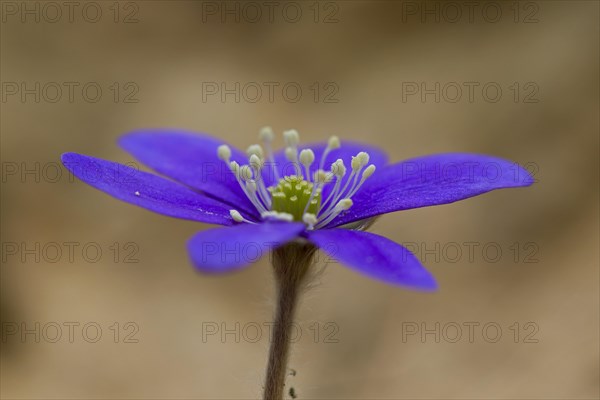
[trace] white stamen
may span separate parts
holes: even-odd
[[[313,162],[315,158],[314,152],[310,149],[305,149],[300,152],[300,156],[299,157],[300,161],[305,167],[309,167]]]
[[[331,172],[335,175],[339,177],[343,177],[346,173],[347,170],[342,159],[337,159],[331,166]]]
[[[257,185],[258,189],[258,196],[267,209],[269,209],[271,206],[272,201],[268,192],[262,180],[261,179]]]
[[[233,209],[229,211],[230,215],[234,221],[239,223],[243,222],[251,224],[257,224],[245,218],[236,210]]]
[[[285,152],[286,159],[291,162],[295,162],[296,160],[297,151],[294,148],[290,147],[286,147]]]
[[[258,157],[259,159],[263,159],[264,154],[261,146],[257,144],[253,144],[247,148],[246,152],[249,158],[250,157],[254,155]]]
[[[299,135],[297,130],[293,129],[289,130],[283,131],[284,141],[287,147],[295,147],[298,145],[299,141]]]
[[[318,221],[317,216],[316,218],[315,214],[309,213],[305,213],[303,216],[303,222],[308,225],[308,229],[312,230],[317,223]]]
[[[363,178],[367,179],[368,178],[374,173],[376,169],[375,165],[371,164],[363,173]]]
[[[254,154],[251,154],[249,158],[249,164],[255,169],[261,170],[259,169],[262,168],[263,162],[263,161],[258,155]]]
[[[266,126],[261,129],[259,133],[259,137],[262,142],[264,147],[266,151],[266,158],[270,163],[269,168],[271,171],[271,168],[274,173],[275,181],[279,181],[280,177],[277,165],[275,163],[271,144],[274,138],[274,132],[270,126]]]
[[[254,180],[248,180],[246,183],[246,187],[250,193],[255,193],[257,189],[257,186]]]
[[[240,179],[244,180],[242,181],[247,181],[251,179],[252,179],[253,175],[252,170],[248,165],[241,165],[243,166],[239,167],[239,173]]]
[[[361,152],[357,155],[361,158],[361,162],[363,166],[368,164],[370,157],[368,153],[364,152]]]
[[[244,218],[241,215],[237,210],[230,210],[229,212],[231,217],[232,217],[235,222],[244,222]]]
[[[327,172],[321,169],[314,173],[313,178],[314,182],[318,184],[323,184],[331,182],[333,175],[331,172]]]
[[[331,136],[329,139],[328,144],[328,148],[331,150],[336,149],[341,147],[340,139],[336,136]]]
[[[356,156],[352,157],[352,171],[346,182],[344,186],[334,198],[328,209],[325,210],[324,213],[330,212],[334,203],[335,203],[343,196],[347,197],[351,197],[353,194],[364,181],[362,180],[358,184],[358,177],[360,172],[366,163],[368,163],[370,156],[365,152],[359,152]],[[349,190],[348,188],[348,187],[352,181],[352,185]]]
[[[319,170],[314,173],[313,180],[314,178],[314,183],[312,191],[303,211],[303,215],[306,213],[314,198],[317,193],[321,191],[324,184],[330,180],[330,174],[322,170]]]
[[[321,207],[322,210],[327,210],[325,207],[329,202],[337,197],[340,187],[342,179],[346,173],[346,168],[342,159],[337,159],[331,166],[331,173],[335,176],[336,180],[334,187],[331,191],[326,199],[322,202]]]
[[[287,147],[285,150],[286,159],[291,162],[294,166],[296,174],[296,175],[301,176],[302,176],[302,172],[299,164],[298,163],[298,158],[297,149],[294,147]]]
[[[322,207],[320,214],[325,215],[326,215],[333,210],[336,204],[347,192],[348,187],[351,182],[356,175],[356,173],[353,169],[348,178],[342,189],[337,192],[335,196],[336,197],[333,197],[331,202],[328,208],[324,210]],[[341,178],[337,178],[340,180],[341,182]]]
[[[351,199],[347,198],[340,200],[336,206],[336,209],[340,210],[338,211],[343,211],[347,210],[352,207],[353,203]]]
[[[259,212],[262,212],[267,211],[267,207],[262,203],[257,195],[257,186],[255,181],[253,180],[248,180],[246,183],[246,193],[248,197],[255,206]]]
[[[255,181],[258,181],[257,185],[259,198],[266,207],[266,208],[270,208],[271,204],[271,199],[268,193],[263,180],[262,177],[261,171],[265,161],[260,158],[255,154],[251,154],[249,161],[250,165],[254,173]]]
[[[260,201],[256,195],[256,183],[252,179],[252,170],[246,165],[240,167],[238,163],[233,160],[230,164],[230,169],[234,174],[238,183],[245,194],[255,207],[258,210],[266,210],[266,206],[262,203]]]
[[[266,126],[262,128],[261,128],[259,132],[259,136],[260,140],[264,141],[269,143],[273,141],[275,135],[274,134],[273,130],[270,126]]]
[[[261,213],[261,217],[264,219],[265,218],[273,218],[284,221],[292,222],[293,220],[293,215],[285,212],[269,211],[265,211]]]
[[[218,147],[217,152],[218,158],[226,162],[229,162],[231,155],[231,150],[229,146],[224,144]]]
[[[325,209],[321,208],[320,215],[326,215],[332,211],[333,207],[343,196],[349,198],[355,193],[362,184],[366,178],[362,179],[359,184],[358,180],[359,174],[370,158],[367,152],[359,152],[356,156],[352,157],[351,163],[352,167],[352,171],[345,184],[341,190],[333,195],[332,200],[328,207]],[[345,167],[343,167],[344,174],[346,173]],[[329,199],[329,197],[323,204],[323,206]],[[343,166],[343,162],[340,163]]]
[[[367,179],[373,174],[376,168],[375,165],[371,164],[363,173],[361,179],[359,183],[354,185],[352,189],[350,191],[348,196],[346,197],[352,197],[359,189],[366,180]]]
[[[317,229],[326,225],[330,222],[336,217],[343,211],[348,210],[353,204],[352,199],[346,198],[339,201],[334,208],[329,214],[330,215],[325,215],[321,217],[319,223],[315,227]]]
[[[336,182],[333,189],[331,191],[327,197],[322,203],[321,206],[321,210],[325,210],[326,205],[330,202],[329,201],[336,197],[338,193],[341,182],[340,178],[336,176]]]
[[[299,160],[300,158],[300,163],[304,166],[305,172],[305,177],[307,181],[310,181],[310,166],[311,166],[313,162],[315,157],[314,152],[310,149],[305,149],[300,152]]]
[[[331,136],[328,141],[328,144],[321,157],[321,159],[319,165],[319,169],[323,169],[326,159],[330,151],[338,148],[341,146],[339,138],[336,136]]]
[[[352,157],[351,165],[353,170],[353,171],[357,172],[369,162],[369,155],[365,152],[359,152],[356,156]]]

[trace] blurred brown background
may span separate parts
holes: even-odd
[[[212,133],[244,148],[255,141],[260,126],[299,130],[303,141],[321,140],[332,134],[383,146],[393,161],[429,153],[460,151],[494,154],[530,166],[539,182],[530,188],[495,192],[447,206],[413,210],[382,217],[371,231],[420,247],[417,255],[439,280],[440,290],[434,294],[411,292],[369,280],[341,266],[329,263],[317,286],[304,297],[298,318],[301,336],[294,345],[291,365],[298,373],[287,381],[301,398],[588,399],[599,397],[598,123],[599,6],[596,1],[474,2],[472,11],[462,3],[380,1],[265,3],[171,1],[81,2],[71,10],[62,3],[3,1],[1,30],[2,140],[1,394],[3,398],[177,398],[212,399],[260,397],[273,301],[273,284],[267,259],[232,276],[200,277],[189,264],[184,246],[188,238],[206,225],[167,218],[114,200],[82,183],[72,182],[64,169],[57,169],[60,153],[73,151],[122,162],[132,161],[115,143],[120,134],[142,127],[177,127]],[[211,82],[241,85],[240,100],[205,93]],[[431,89],[440,82],[440,100],[404,92],[413,82]],[[295,103],[292,88],[285,98],[281,88],[287,83],[302,88],[302,97]],[[263,82],[277,82],[272,102]],[[263,88],[262,97],[254,102],[253,81]],[[453,81],[463,88],[462,98],[454,100]],[[471,102],[465,82],[477,82]],[[233,333],[221,337],[221,327],[239,333],[239,344]],[[422,328],[439,333],[439,344],[433,332],[422,337]],[[258,324],[262,337],[253,344]],[[208,327],[220,332],[206,337]],[[72,258],[67,246],[76,242]],[[415,325],[419,333],[405,335]],[[457,325],[463,335],[455,340]],[[103,96],[95,101],[98,86]],[[103,335],[95,340],[97,326]]]

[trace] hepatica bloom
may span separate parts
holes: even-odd
[[[289,242],[313,244],[341,263],[370,277],[392,284],[427,290],[436,288],[435,281],[415,256],[402,246],[384,237],[363,231],[380,215],[396,211],[450,203],[498,189],[531,185],[534,180],[526,170],[512,162],[490,156],[460,153],[430,155],[392,164],[387,164],[387,156],[382,150],[369,145],[349,142],[342,143],[334,135],[325,143],[302,146],[296,130],[284,131],[285,149],[272,152],[273,132],[268,126],[259,132],[262,145],[252,145],[244,152],[208,135],[168,130],[138,131],[122,136],[120,146],[165,178],[112,162],[74,153],[62,155],[63,164],[81,180],[119,199],[168,216],[227,226],[198,232],[187,244],[193,264],[202,272],[217,273],[234,270],[249,264],[270,250]]]
[[[238,269],[256,260],[267,251],[273,250],[272,264],[277,286],[277,306],[264,388],[264,399],[283,399],[291,328],[300,288],[305,284],[315,251],[319,248],[341,263],[363,274],[390,284],[431,291],[436,285],[432,276],[406,248],[384,237],[365,231],[378,216],[396,211],[450,203],[497,189],[530,185],[534,180],[523,168],[509,161],[489,156],[457,153],[431,155],[391,164],[382,150],[364,144],[341,142],[335,135],[325,143],[301,146],[295,129],[284,132],[285,148],[277,152],[272,152],[273,132],[269,127],[260,131],[261,145],[251,145],[245,153],[210,136],[179,131],[139,131],[123,136],[120,141],[121,146],[139,160],[165,177],[143,172],[129,166],[74,153],[63,154],[63,163],[76,176],[87,183],[119,199],[168,216],[227,226],[198,232],[187,244],[193,264],[202,272],[219,273]]]

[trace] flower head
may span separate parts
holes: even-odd
[[[253,144],[243,152],[211,136],[180,131],[138,131],[123,136],[120,141],[122,147],[141,161],[168,179],[112,162],[74,153],[65,153],[62,158],[64,165],[78,178],[114,197],[168,216],[228,226],[199,232],[189,241],[188,248],[194,265],[203,272],[223,272],[242,267],[255,260],[241,254],[244,246],[255,246],[260,253],[294,240],[309,241],[342,263],[369,276],[389,283],[424,289],[434,289],[434,278],[407,249],[383,237],[363,231],[379,215],[401,210],[450,203],[497,189],[532,185],[533,179],[524,169],[509,161],[489,156],[461,153],[449,153],[420,157],[394,164],[387,164],[387,156],[380,149],[363,144],[341,142],[337,136],[331,136],[326,143],[302,146],[297,130],[284,131],[285,148],[277,152],[273,151],[274,132],[269,126],[259,132],[260,144]]]
[[[274,162],[275,157],[271,152],[271,143],[273,136],[263,132],[271,132],[268,128],[264,128],[259,135],[267,151],[266,155],[259,144],[251,145],[246,152],[249,162],[242,166],[230,160],[232,152],[230,147],[224,144],[217,147],[217,155],[230,169],[241,189],[262,219],[274,219],[303,222],[308,230],[324,228],[339,215],[352,206],[351,198],[374,172],[376,167],[373,163],[367,166],[370,157],[367,152],[361,151],[351,158],[352,170],[348,177],[342,158],[331,163],[327,171],[322,168],[330,152],[341,147],[339,137],[332,136],[323,150],[316,171],[313,165],[315,161],[315,152],[310,148],[298,149],[300,138],[297,130],[289,130],[284,132],[286,166],[283,170]],[[323,196],[325,187],[331,183],[334,187],[327,192],[327,197]],[[242,216],[238,218],[239,222],[253,223]],[[242,215],[237,209],[236,214]]]

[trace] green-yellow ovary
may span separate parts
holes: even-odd
[[[276,186],[272,186],[268,189],[272,197],[272,211],[283,212],[291,214],[295,221],[302,221],[305,208],[307,213],[317,214],[320,207],[321,199],[321,190],[317,189],[308,207],[306,206],[310,199],[314,187],[313,183],[305,181],[302,177],[293,175],[282,178]]]

